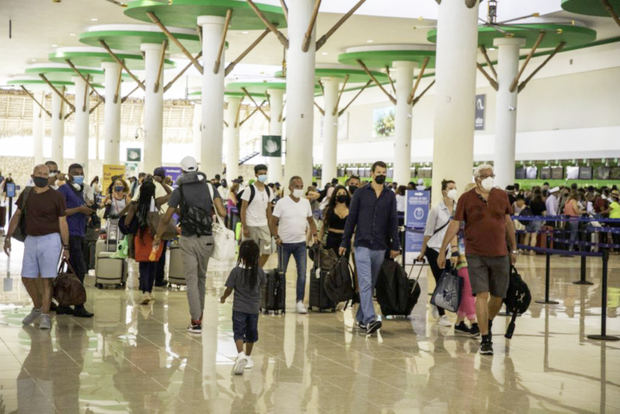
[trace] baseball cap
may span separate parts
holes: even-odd
[[[158,176],[164,178],[166,173],[164,168],[162,167],[157,167],[156,169],[155,167],[153,174],[154,176]]]
[[[183,171],[188,172],[197,171],[198,167],[197,162],[195,158],[191,156],[186,156],[181,160],[180,164]]]
[[[549,193],[554,193],[559,191],[559,187],[557,186],[555,187],[554,187],[550,189],[549,188]]]

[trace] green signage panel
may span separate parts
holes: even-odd
[[[261,155],[264,157],[281,157],[282,152],[281,143],[282,139],[280,135],[262,135],[262,148]]]
[[[141,160],[141,148],[127,148],[127,162],[140,162]]]

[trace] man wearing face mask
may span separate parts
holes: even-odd
[[[84,278],[87,271],[83,250],[87,218],[92,214],[93,210],[86,206],[83,195],[84,185],[84,174],[82,166],[76,163],[71,165],[68,171],[67,182],[57,189],[65,198],[67,220],[69,231],[70,262],[72,267],[80,281],[84,284]],[[72,314],[79,317],[91,317],[94,315],[87,311],[83,305],[76,305],[72,311],[70,307],[58,307],[57,314]]]
[[[243,240],[252,240],[258,244],[260,249],[260,255],[259,264],[262,268],[272,252],[271,249],[271,233],[269,227],[269,222],[271,221],[272,211],[271,203],[274,197],[273,193],[266,184],[267,180],[267,166],[261,164],[254,166],[254,169],[257,180],[253,185],[244,189],[241,198],[242,202],[240,216],[242,224],[243,236]]]
[[[442,186],[442,200],[434,207],[430,211],[427,219],[421,251],[418,257],[418,261],[423,261],[425,257],[428,261],[435,279],[437,283],[443,271],[437,266],[437,260],[442,243],[455,209],[457,197],[456,183],[452,180],[443,180],[441,184]],[[444,308],[433,306],[433,314],[435,318],[439,318],[439,325],[444,326],[452,326],[451,322],[445,314]],[[452,268],[451,263],[455,265],[458,258],[458,243],[455,237],[450,241],[451,249],[451,260],[446,263],[448,269]]]
[[[304,185],[301,177],[295,176],[290,179],[289,184],[290,195],[279,200],[276,204],[270,222],[270,229],[275,238],[277,244],[281,247],[283,269],[287,269],[288,264],[291,254],[294,256],[297,269],[296,302],[296,309],[298,313],[303,314],[308,313],[303,302],[305,293],[306,273],[306,230],[308,225],[315,242],[317,241],[317,229],[315,225],[309,200],[304,197]]]
[[[459,198],[455,215],[449,225],[441,246],[437,260],[439,268],[446,267],[446,249],[459,231],[461,221],[465,221],[465,248],[472,291],[476,298],[476,314],[482,339],[480,353],[484,355],[492,355],[492,321],[500,309],[508,288],[509,281],[510,263],[515,264],[517,257],[515,230],[511,217],[512,209],[505,191],[494,187],[494,174],[493,167],[489,165],[482,165],[476,168],[474,176],[476,187],[465,193]]]
[[[373,291],[388,248],[392,259],[400,254],[400,245],[398,229],[398,218],[395,194],[385,184],[387,169],[386,163],[377,160],[373,165],[371,170],[373,181],[357,190],[353,196],[345,227],[342,244],[338,252],[342,257],[350,247],[351,239],[355,231],[355,246],[354,250],[358,276],[360,303],[356,317],[359,328],[369,334],[376,332],[382,325],[381,321],[376,316],[373,303]]]

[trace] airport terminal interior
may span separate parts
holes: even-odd
[[[0,357],[0,413],[80,413],[619,413],[620,399],[620,0],[1,0],[0,5]]]

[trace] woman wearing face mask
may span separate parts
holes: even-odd
[[[119,218],[123,210],[130,204],[131,200],[129,196],[129,186],[122,178],[116,177],[108,189],[108,194],[104,202],[105,209],[104,218],[108,220],[107,233],[111,240],[117,241],[122,236],[117,232]]]
[[[349,214],[350,197],[346,188],[340,185],[334,188],[334,193],[328,205],[323,212],[323,221],[320,233],[319,240],[323,240],[327,231],[326,248],[330,248],[337,254],[342,241],[346,220]]]
[[[430,210],[426,224],[422,248],[417,260],[422,261],[426,258],[431,268],[434,277],[437,283],[443,271],[438,267],[437,260],[443,239],[447,230],[448,225],[455,210],[457,195],[456,185],[454,180],[442,180],[442,200],[434,207]],[[451,326],[452,324],[446,315],[443,308],[432,306],[434,318],[439,318],[439,324],[442,326]],[[452,255],[450,261],[446,263],[446,268],[449,269],[456,264],[458,257],[458,245],[456,237],[450,243]]]

